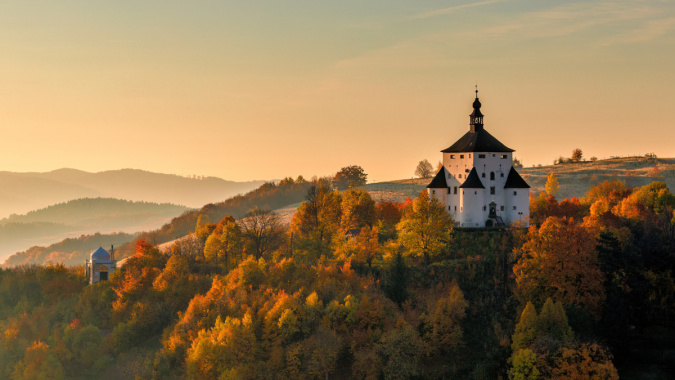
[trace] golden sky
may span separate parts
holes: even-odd
[[[72,0],[66,1],[0,1],[0,171],[46,171],[66,167],[90,171],[135,168],[165,173],[211,175],[233,180],[269,179],[301,175],[328,175],[351,163],[363,166],[372,182],[411,177],[418,161],[425,158],[436,164],[443,150],[467,131],[474,86],[478,82],[486,129],[512,149],[526,165],[549,164],[560,155],[568,156],[578,146],[587,157],[654,153],[663,157],[675,157],[675,1],[610,0],[362,1],[111,1]]]

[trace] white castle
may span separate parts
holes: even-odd
[[[474,111],[470,116],[470,130],[450,147],[443,150],[443,167],[427,187],[429,194],[447,206],[447,210],[453,217],[458,227],[503,227],[515,222],[526,228],[529,224],[529,186],[513,167],[513,149],[508,148],[485,130],[483,124],[483,115],[480,110],[481,106],[476,89],[476,98],[473,104]]]

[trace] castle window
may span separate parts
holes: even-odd
[[[448,187],[447,190],[447,194],[451,194],[451,188]]]
[[[464,193],[464,189],[462,192],[462,195],[464,195],[465,191]]]
[[[515,190],[513,195],[516,196],[517,194],[517,190],[516,192]]]
[[[463,159],[464,157],[464,155],[460,155],[460,159]]]
[[[468,173],[471,171],[469,169],[465,169],[465,172]]]
[[[490,194],[493,195],[495,194],[495,187],[493,186],[494,187],[490,187]]]
[[[496,173],[492,172],[490,174],[490,180],[495,180],[495,174]]]
[[[472,154],[467,155],[470,156],[467,158],[472,158],[471,155]]]
[[[516,206],[513,206],[513,210],[516,210]]]
[[[501,159],[507,159],[508,156],[506,154],[502,154],[504,155],[501,155]]]
[[[477,195],[477,191],[475,191],[474,194]]]
[[[448,206],[448,211],[451,211],[451,206]]]
[[[458,189],[456,185],[454,188],[454,194],[457,194],[457,189]]]
[[[455,155],[450,155],[450,158],[453,159],[455,158]]]
[[[504,172],[500,173],[500,177],[504,178],[502,177],[504,177],[504,173],[502,173]]]
[[[462,175],[460,174],[459,173],[458,178],[462,178]]]
[[[504,206],[502,206],[504,205],[500,206],[500,211],[504,211]]]
[[[486,206],[484,204],[483,208],[483,211],[486,211]]]
[[[482,174],[482,178],[485,178],[486,177],[484,171]]]
[[[454,211],[456,211],[456,206],[454,206]]]
[[[479,158],[483,158],[484,159],[486,157],[485,154],[479,154]]]
[[[435,190],[432,190],[432,194],[435,194]]]
[[[494,154],[491,156],[495,157],[497,155]]]

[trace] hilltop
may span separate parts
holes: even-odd
[[[547,176],[552,173],[557,177],[560,185],[559,199],[574,197],[580,198],[585,196],[587,191],[593,186],[606,180],[621,180],[631,187],[639,187],[655,181],[662,181],[671,189],[675,189],[675,158],[623,157],[594,161],[522,168],[516,169],[531,187],[531,192],[537,194],[544,191]],[[412,197],[416,195],[409,195],[424,189],[431,179],[413,178],[414,179],[397,180],[366,185],[364,188],[370,192],[375,200],[379,196],[386,200],[396,199],[407,194]]]
[[[622,157],[595,161],[587,161],[546,166],[518,169],[523,178],[530,184],[532,192],[537,193],[544,191],[547,176],[552,173],[557,177],[560,185],[559,199],[574,197],[582,198],[591,187],[606,180],[621,180],[631,187],[639,187],[654,181],[662,181],[671,189],[675,189],[675,158]]]
[[[171,174],[164,174],[134,169],[111,170],[93,173],[72,169],[61,169],[48,172],[35,173],[0,172],[0,218],[15,214],[19,214],[75,199],[86,198],[106,197],[139,201],[180,204],[190,207],[200,207],[205,204],[222,201],[235,195],[247,192],[261,185],[264,181],[234,182],[215,177],[189,178]]]
[[[531,191],[535,195],[544,190],[546,178],[552,172],[558,177],[560,185],[559,199],[574,197],[582,198],[591,187],[605,180],[622,180],[629,186],[641,186],[657,180],[665,182],[671,189],[675,189],[675,159],[665,158],[630,157],[575,163],[517,169],[532,187]],[[159,229],[136,235],[158,244],[166,243],[185,235],[194,230],[198,214],[203,213],[209,216],[212,222],[216,222],[226,215],[231,215],[238,219],[249,209],[255,206],[274,209],[280,214],[285,224],[289,224],[297,208],[304,199],[307,184],[296,183],[290,187],[266,184],[244,195],[231,198],[224,202],[206,205],[199,210],[190,211],[168,222]],[[390,181],[368,184],[362,187],[376,201],[390,201],[401,202],[409,197],[414,199],[426,186],[430,180],[417,178]],[[11,262],[12,264],[24,256],[36,258],[33,262],[38,264],[47,262],[38,260],[47,256],[43,254],[36,255],[21,251]],[[122,258],[133,253],[133,245],[125,244],[120,249],[118,257]],[[63,253],[64,261],[82,259],[83,250],[78,257],[72,256],[69,252]],[[40,226],[45,229],[60,227],[52,225]],[[50,258],[58,261],[59,255],[51,255]]]

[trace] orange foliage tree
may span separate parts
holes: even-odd
[[[594,237],[586,229],[570,220],[553,217],[549,217],[538,230],[534,227],[530,228],[528,239],[524,244],[518,260],[514,267],[519,294],[525,300],[531,300],[541,306],[546,298],[550,297],[567,305],[576,305],[584,308],[595,317],[599,318],[605,297],[603,285],[604,275],[598,264]]]

